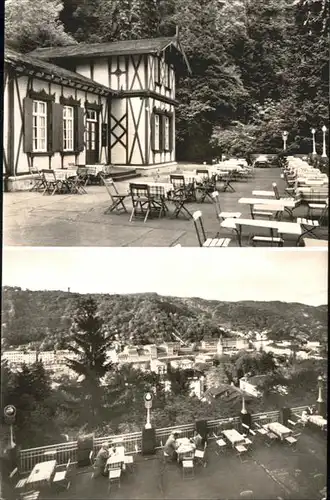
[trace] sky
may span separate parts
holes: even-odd
[[[96,248],[82,247],[76,248],[8,247],[3,250],[2,286],[17,286],[23,289],[38,290],[61,290],[82,293],[133,293],[154,292],[164,295],[187,297],[199,297],[207,299],[226,301],[252,300],[263,301],[278,300],[286,302],[298,302],[315,306],[327,303],[327,292],[328,278],[327,273],[328,253],[324,250],[249,248],[242,249],[158,248]]]

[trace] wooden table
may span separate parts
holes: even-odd
[[[220,223],[220,226],[226,228],[235,230],[237,234],[238,238],[239,246],[242,246],[241,235],[242,237],[242,227],[244,226],[258,228],[264,228],[270,230],[271,237],[273,237],[274,230],[278,231],[279,234],[292,234],[297,236],[301,236],[301,225],[297,223],[287,222],[283,222],[272,220],[258,220],[252,219],[232,218],[228,218]]]
[[[323,429],[325,429],[327,426],[327,420],[325,419],[320,415],[312,415],[308,416],[308,421],[314,424]]]
[[[176,450],[178,457],[178,461],[181,461],[187,455],[190,459],[193,454],[196,448],[196,445],[189,440],[190,439],[183,437],[185,438],[179,438],[176,440],[177,446]]]
[[[288,428],[279,422],[272,422],[268,424],[267,423],[267,428],[273,433],[277,436],[283,441],[284,439],[292,434],[292,430]]]
[[[111,455],[107,460],[106,465],[109,469],[114,468],[113,466],[117,464],[120,464],[120,468],[122,468],[122,465],[125,461],[125,450],[124,446],[120,446],[116,447],[115,445],[116,452]]]
[[[50,483],[54,474],[56,466],[56,460],[51,460],[45,462],[39,463],[35,465],[27,479],[26,484],[37,486],[39,487]]]
[[[245,441],[245,437],[239,433],[236,429],[227,429],[226,431],[225,429],[222,433],[231,443],[233,447],[237,446],[238,445],[244,445]]]
[[[309,248],[312,247],[327,247],[328,249],[328,241],[326,240],[322,240],[315,238],[310,238],[306,237],[308,238],[303,238],[304,246]]]
[[[258,204],[270,204],[275,205],[280,207],[285,206],[283,207],[294,208],[295,206],[295,200],[293,199],[287,199],[285,198],[277,200],[279,199],[268,198],[270,199],[264,198],[247,198],[243,197],[238,200],[238,203],[243,204],[253,205]]]

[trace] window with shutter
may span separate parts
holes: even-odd
[[[63,109],[63,151],[74,151],[74,110],[73,106],[64,106]]]
[[[51,113],[52,125],[52,141],[51,148],[52,152],[63,152],[63,105],[56,103],[52,103]]]
[[[23,100],[24,118],[24,138],[23,149],[25,153],[32,153],[33,149],[32,130],[32,113],[33,101],[30,97],[25,97]]]
[[[80,152],[84,150],[85,134],[85,126],[84,109],[80,107],[76,107],[76,114],[77,118],[76,123],[76,132],[74,136],[75,140],[75,150]]]
[[[48,115],[47,102],[37,100],[33,100],[32,107],[32,152],[47,152],[48,130]]]

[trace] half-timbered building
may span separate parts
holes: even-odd
[[[9,50],[5,54],[4,119],[4,171],[6,176],[23,179],[36,164],[40,168],[63,168],[70,163],[83,164],[105,163],[121,166],[127,166],[145,170],[175,165],[175,108],[178,103],[175,98],[176,76],[191,69],[177,37],[171,38],[161,38],[97,44],[78,44],[70,46],[37,49],[26,56]]]

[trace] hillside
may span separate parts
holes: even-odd
[[[124,343],[141,344],[173,340],[171,333],[175,327],[183,340],[198,341],[206,337],[217,337],[224,327],[244,332],[268,330],[270,337],[278,340],[292,338],[302,334],[311,340],[327,341],[327,306],[314,307],[296,303],[243,301],[235,302],[210,301],[198,298],[188,298],[166,297],[151,293],[121,295],[91,294],[98,304],[100,315],[104,318],[105,326],[109,334],[116,335]],[[65,347],[79,294],[59,291],[32,291],[9,287],[3,287],[2,331],[3,347],[16,346],[33,342],[41,343],[42,349],[61,348]]]

